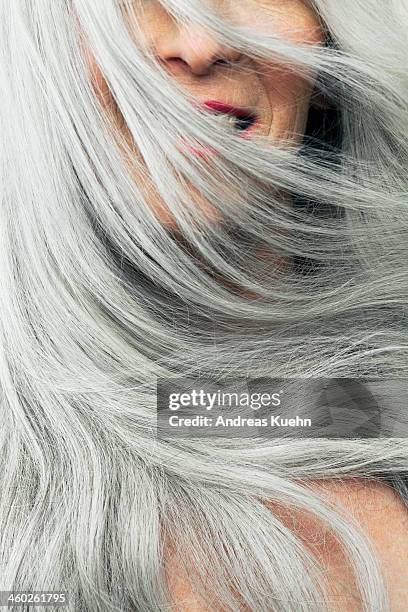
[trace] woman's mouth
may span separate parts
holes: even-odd
[[[224,124],[236,130],[242,136],[247,136],[255,127],[258,119],[255,113],[246,108],[236,107],[217,100],[208,100],[203,103],[202,106],[222,118]]]
[[[229,128],[238,134],[240,138],[248,138],[252,132],[256,127],[258,123],[258,116],[252,111],[247,108],[237,107],[228,104],[217,100],[208,100],[199,105],[203,108],[211,111],[221,121],[223,126]],[[210,146],[205,146],[196,141],[191,142],[183,138],[182,141],[183,149],[196,156],[208,161],[216,155],[216,151]]]

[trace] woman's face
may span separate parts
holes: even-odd
[[[310,82],[279,64],[245,57],[235,50],[222,45],[207,31],[195,23],[180,25],[170,16],[157,0],[149,0],[138,14],[136,31],[141,30],[144,36],[144,43],[153,50],[157,59],[172,78],[205,106],[225,111],[225,121],[233,121],[238,129],[244,129],[248,126],[237,118],[249,110],[256,122],[248,128],[247,136],[257,133],[278,144],[288,142],[299,142],[304,134],[313,86]],[[323,31],[318,17],[305,0],[212,0],[214,6],[222,16],[235,25],[247,27],[262,33],[283,37],[291,41],[316,45],[324,41]],[[93,57],[87,53],[94,88],[106,110],[111,112],[115,105],[106,82]],[[172,218],[165,206],[156,198],[150,202],[161,223],[172,225]],[[208,203],[198,200],[197,204],[209,218],[216,213]],[[126,137],[126,127],[118,117],[117,127]],[[134,12],[127,12],[130,29],[134,26]],[[229,113],[237,114],[233,118]]]

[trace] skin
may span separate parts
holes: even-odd
[[[156,58],[174,80],[199,101],[220,100],[234,106],[249,108],[258,115],[259,121],[255,132],[279,146],[300,141],[305,129],[313,86],[313,79],[307,80],[277,63],[272,64],[246,57],[235,50],[222,45],[209,33],[199,25],[191,22],[180,26],[156,0],[149,0],[137,14],[137,3],[132,4],[125,12],[129,29],[134,38],[140,45],[149,47],[154,53]],[[303,0],[214,0],[214,4],[221,15],[235,25],[250,27],[258,31],[302,43],[323,44],[324,36],[320,23],[315,14]],[[84,44],[84,50],[95,92],[113,123],[115,132],[122,135],[132,150],[132,139],[105,79],[90,50]],[[124,155],[139,185],[146,183],[145,196],[151,208],[162,224],[172,229],[176,227],[175,220],[146,177],[142,181],[132,165],[132,157],[123,149]],[[215,222],[221,222],[220,214],[193,189],[195,207],[205,218]],[[138,152],[133,149],[132,155],[138,157]]]
[[[355,521],[371,543],[379,559],[389,595],[390,612],[405,612],[408,608],[408,516],[406,508],[394,490],[384,483],[357,478],[347,478],[340,480],[309,483],[310,488],[322,494],[334,509]],[[327,594],[330,612],[364,612],[352,568],[337,541],[324,525],[310,515],[300,512],[294,512],[276,504],[267,504],[276,516],[300,538],[325,571],[328,585]],[[174,603],[173,610],[179,612],[224,612],[206,604],[194,591],[194,577],[185,573],[181,562],[177,560],[177,553],[169,558],[166,568],[170,590]],[[243,606],[242,611],[252,612]]]
[[[261,117],[257,132],[277,145],[284,146],[288,142],[299,142],[305,129],[313,85],[308,81],[276,64],[262,62],[242,56],[235,50],[220,45],[209,32],[191,22],[180,27],[155,0],[151,0],[144,5],[143,13],[137,19],[144,36],[143,44],[148,45],[172,78],[200,100],[217,99],[238,106],[250,107]],[[405,612],[408,608],[408,528],[407,510],[393,490],[381,483],[359,479],[312,484],[324,493],[330,503],[356,520],[374,545],[382,565],[389,592],[392,612]],[[307,3],[302,0],[234,0],[229,1],[217,0],[215,8],[234,23],[286,38],[293,41],[315,45],[323,43],[324,37],[320,21]],[[334,538],[328,534],[321,538],[325,528],[309,516],[290,513],[285,509],[270,505],[271,509],[302,538],[326,569],[330,577],[330,595],[336,597],[331,610],[335,612],[358,612],[361,608],[352,571]],[[174,611],[205,612],[209,608],[195,595],[189,576],[183,575],[175,553],[166,566],[168,581],[174,604]],[[129,135],[104,78],[91,53],[85,44],[84,51],[95,92],[118,132],[131,144]],[[163,225],[174,228],[174,218],[149,184],[149,203],[153,212]],[[220,221],[219,217],[210,204],[197,197],[197,208],[213,222]],[[137,35],[133,14],[128,13],[129,28]]]

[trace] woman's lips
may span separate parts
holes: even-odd
[[[205,160],[208,160],[216,155],[216,150],[209,145],[203,145],[198,141],[194,140],[193,142],[184,137],[185,138],[181,138],[182,147],[184,152],[188,152],[192,154]]]
[[[239,121],[244,122],[244,127],[240,129],[239,134],[240,137],[246,137],[255,129],[258,122],[258,117],[253,111],[248,108],[234,106],[219,100],[207,100],[202,103],[202,107],[206,109],[211,110],[218,114],[223,114],[235,117]]]
[[[198,105],[202,108],[212,111],[216,114],[221,114],[231,116],[236,118],[241,127],[236,129],[238,137],[247,138],[257,126],[258,122],[258,116],[251,110],[244,107],[237,107],[218,100],[208,100]],[[188,152],[203,159],[207,160],[216,155],[216,151],[212,146],[204,145],[197,141],[191,142],[186,138],[182,138],[183,150]]]

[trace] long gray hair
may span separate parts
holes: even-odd
[[[337,536],[354,568],[364,610],[387,610],[387,597],[376,557],[362,534],[307,485],[310,479],[357,476],[369,478],[408,471],[408,447],[405,440],[160,440],[155,433],[156,379],[178,376],[257,377],[404,377],[408,363],[408,335],[405,317],[408,294],[407,101],[408,15],[405,0],[313,0],[330,42],[325,46],[299,45],[228,23],[197,0],[160,0],[176,20],[192,19],[212,30],[214,36],[251,57],[284,63],[313,81],[316,97],[325,98],[325,108],[312,107],[308,133],[300,145],[239,138],[198,107],[159,65],[154,56],[135,42],[118,0],[14,0],[0,5],[1,158],[0,255],[0,360],[1,404],[0,589],[69,590],[71,611],[139,610],[144,612],[168,609],[170,600],[165,571],[166,550],[177,549],[177,564],[184,563],[196,591],[216,609],[296,612],[331,608],[324,591],[325,573],[302,540],[264,505],[266,501],[313,514]],[[84,60],[79,32],[84,35],[105,77],[135,148],[114,132],[95,95]],[[153,187],[177,222],[177,232],[160,224],[147,199]],[[183,138],[214,149],[211,168],[199,155],[188,159],[177,145]],[[210,202],[224,220],[214,225],[195,204],[198,197]],[[142,181],[135,181],[125,160],[130,159]],[[281,259],[265,261],[264,252],[279,252]],[[130,12],[140,3],[125,2]]]

